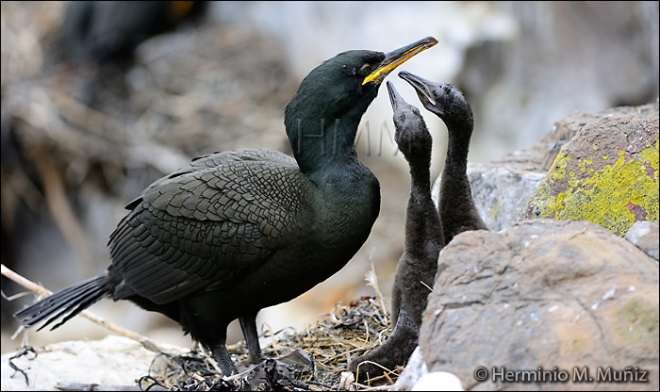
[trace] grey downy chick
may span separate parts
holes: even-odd
[[[487,226],[480,217],[474,202],[467,173],[467,162],[469,145],[474,126],[473,112],[470,105],[458,88],[450,84],[433,82],[407,72],[403,71],[398,74],[415,89],[422,104],[425,108],[438,116],[445,124],[448,130],[448,148],[442,176],[438,210],[442,221],[444,239],[447,244],[457,235],[464,231],[479,230],[488,230]]]
[[[357,372],[358,382],[381,375],[385,368],[392,370],[399,365],[404,365],[418,343],[418,335],[422,320],[422,315],[427,305],[427,297],[434,282],[437,269],[438,254],[444,245],[442,225],[431,196],[430,173],[432,138],[418,109],[404,101],[389,81],[387,85],[394,113],[393,118],[395,126],[395,141],[409,164],[411,176],[411,190],[406,213],[405,240],[405,249],[397,267],[392,295],[392,334],[379,348],[353,360],[349,366],[350,371]]]

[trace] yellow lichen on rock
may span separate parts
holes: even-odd
[[[532,217],[568,220],[587,220],[603,226],[612,232],[622,235],[638,220],[658,221],[659,209],[658,184],[658,136],[654,143],[634,153],[619,149],[614,162],[611,158],[614,154],[595,153],[598,149],[593,148],[594,154],[590,156],[571,158],[562,150],[556,158],[552,168],[530,202]]]

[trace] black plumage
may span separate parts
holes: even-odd
[[[326,61],[311,71],[285,109],[285,127],[296,159],[271,150],[242,150],[213,154],[196,159],[191,164],[152,184],[127,207],[132,210],[118,225],[108,241],[112,262],[105,274],[62,290],[15,314],[27,328],[45,320],[44,327],[62,316],[64,322],[103,297],[130,300],[145,309],[162,313],[176,321],[197,341],[210,348],[226,376],[237,370],[225,346],[227,325],[238,317],[246,339],[251,361],[256,363],[261,357],[255,320],[261,308],[293,299],[342,268],[364,243],[379,212],[380,195],[378,179],[357,159],[354,141],[360,119],[377,94],[383,78],[398,65],[437,42],[430,37],[387,54],[368,51],[344,52]]]
[[[417,345],[422,316],[427,304],[427,297],[435,279],[438,255],[444,244],[442,225],[431,196],[430,173],[432,138],[418,109],[404,101],[389,81],[387,85],[394,113],[395,139],[399,149],[409,163],[411,178],[411,189],[406,214],[405,239],[404,253],[398,262],[392,294],[392,333],[381,346],[365,355],[357,358],[349,364],[349,369],[357,374],[360,381],[375,377],[383,373],[383,368],[392,369],[405,363]]]

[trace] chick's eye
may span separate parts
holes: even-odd
[[[364,64],[360,69],[362,76],[366,76],[370,74],[371,74],[372,70],[370,65],[368,64]]]

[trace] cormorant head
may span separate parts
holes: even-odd
[[[385,77],[398,66],[412,57],[436,44],[438,40],[429,37],[386,54],[379,52],[360,50],[349,51],[341,53],[319,65],[305,77],[296,93],[285,109],[285,124],[290,135],[299,126],[298,122],[302,122],[307,126],[320,126],[313,122],[331,124],[340,119],[351,128],[356,128],[362,116],[378,93],[378,89]]]
[[[432,146],[432,138],[428,130],[424,120],[417,107],[409,104],[405,101],[394,87],[392,83],[388,81],[387,86],[391,104],[393,109],[393,119],[395,127],[395,140],[400,150],[409,162],[418,162],[427,166],[430,165]]]
[[[341,118],[350,112],[362,115],[373,100],[377,95],[379,83],[372,82],[362,85],[365,78],[375,71],[386,57],[384,53],[364,50],[355,50],[341,53],[332,58],[325,61],[310,72],[303,80],[293,98],[286,108],[286,116],[295,115],[304,117],[306,110],[316,116],[323,115],[326,121]]]
[[[442,119],[448,127],[452,124],[462,123],[464,125],[469,125],[470,132],[472,130],[473,120],[472,109],[462,93],[458,88],[450,84],[432,82],[423,78],[405,71],[401,71],[398,75],[410,84],[415,90],[421,102],[426,109],[432,112]]]

